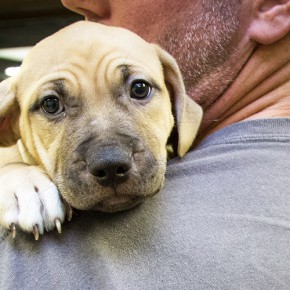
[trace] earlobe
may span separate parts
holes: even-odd
[[[259,43],[264,44],[270,44],[284,37],[290,30],[290,2],[287,0],[257,0],[253,1],[252,12],[252,17],[250,25],[248,30],[248,34],[249,38]]]

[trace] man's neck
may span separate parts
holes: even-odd
[[[270,45],[259,46],[252,54],[234,82],[216,102],[204,113],[204,117],[200,131],[200,140],[213,132],[226,126],[240,121],[260,118],[283,117],[290,117],[290,34],[277,43]]]

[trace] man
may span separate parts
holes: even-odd
[[[68,8],[85,16],[88,21],[97,21],[104,24],[123,27],[133,31],[148,41],[158,43],[177,59],[184,77],[188,94],[194,99],[201,104],[206,113],[201,133],[202,137],[208,132],[248,118],[283,117],[290,115],[276,112],[276,107],[280,107],[280,98],[274,102],[266,100],[255,102],[257,99],[261,100],[261,93],[264,97],[272,89],[262,90],[257,87],[254,96],[246,98],[253,88],[261,84],[261,79],[266,82],[277,69],[289,61],[289,52],[284,52],[290,44],[288,39],[280,41],[289,31],[290,24],[289,13],[290,1],[240,1],[236,0],[230,1],[199,0],[195,1],[170,1],[162,0],[156,1],[150,0],[142,1],[100,0],[62,0],[63,4]],[[239,75],[237,82],[233,83],[237,75]],[[280,59],[283,54],[286,60]],[[268,60],[265,68],[265,58]],[[279,41],[280,48],[276,48]],[[272,55],[270,60],[268,54]]]
[[[53,233],[44,235],[40,244],[20,233],[14,242],[2,233],[0,280],[1,289],[28,289],[32,288],[75,289],[290,289],[290,167],[288,161],[290,154],[290,76],[290,1],[286,0],[185,0],[181,1],[151,0],[144,1],[100,0],[62,0],[63,4],[70,9],[84,15],[87,20],[127,28],[137,33],[149,41],[158,43],[176,57],[182,70],[189,95],[203,106],[205,113],[199,137],[200,144],[182,160],[174,159],[168,163],[167,180],[163,192],[134,210],[112,215],[103,215],[92,212],[79,212],[73,222],[64,225],[64,232],[60,237]]]

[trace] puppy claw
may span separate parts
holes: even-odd
[[[36,241],[39,240],[39,229],[37,224],[33,226],[33,231],[34,237]]]
[[[70,205],[68,203],[67,205],[67,217],[68,221],[71,221],[73,216],[73,211]]]
[[[55,221],[55,225],[59,234],[61,234],[62,230],[61,225],[61,221],[57,218]]]
[[[16,235],[16,226],[13,222],[10,227],[11,229],[12,238],[15,239]]]

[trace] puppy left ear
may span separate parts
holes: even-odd
[[[182,78],[181,73],[177,64],[173,57],[158,46],[154,45],[156,51],[158,55],[163,68],[163,71],[166,85],[170,94],[171,99],[173,107],[173,112],[175,119],[177,127],[177,135],[178,137],[177,148],[174,149],[180,157],[184,156],[186,152],[190,149],[196,136],[201,122],[202,116],[202,110],[200,106],[195,102],[186,94],[184,84]]]
[[[16,143],[16,142],[20,137],[18,121],[19,117],[19,105],[16,99],[16,95],[14,89],[13,77],[12,77],[5,80],[0,83],[0,146],[10,146]]]

